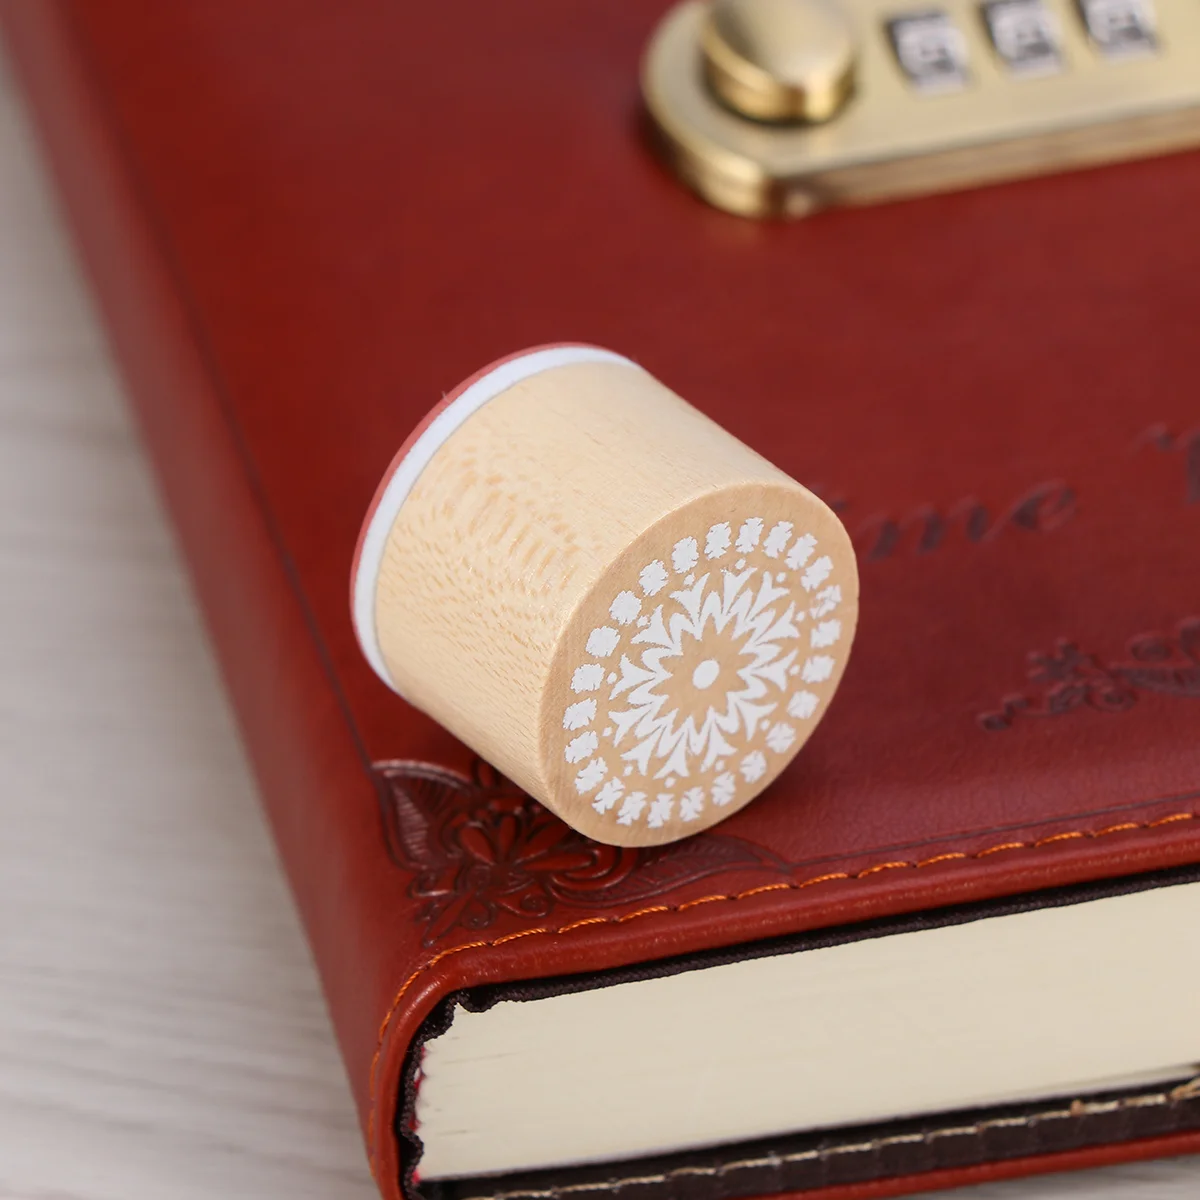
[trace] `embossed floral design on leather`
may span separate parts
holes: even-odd
[[[1096,655],[1083,652],[1074,644],[1061,639],[1051,654],[1030,654],[1027,678],[1034,686],[1029,692],[1005,696],[999,710],[980,714],[977,721],[987,731],[1008,730],[1019,716],[1032,717],[1056,716],[1085,707],[1104,712],[1120,712],[1133,707],[1144,692],[1179,697],[1200,698],[1200,617],[1190,617],[1181,622],[1171,636],[1152,631],[1133,638],[1127,646],[1128,660],[1107,664]]]
[[[475,932],[492,926],[502,913],[538,919],[561,905],[583,910],[604,908],[653,898],[706,877],[730,870],[785,866],[766,851],[735,838],[710,833],[659,848],[638,850],[601,844],[579,834],[483,762],[476,762],[470,777],[427,763],[397,761],[375,764],[384,790],[384,817],[389,849],[396,862],[413,875],[408,892],[423,903],[417,918],[425,925],[424,943],[428,946],[457,928]]]

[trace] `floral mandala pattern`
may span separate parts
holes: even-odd
[[[686,824],[754,795],[793,755],[829,697],[850,637],[838,613],[844,597],[832,563],[811,533],[796,533],[792,522],[751,517],[736,525],[725,521],[675,543],[668,558],[645,562],[629,585],[612,596],[605,621],[586,636],[586,658],[574,665],[569,678],[570,698],[562,713],[562,757],[574,792],[616,825],[661,828],[671,819]]]

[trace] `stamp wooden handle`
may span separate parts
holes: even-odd
[[[359,641],[379,676],[577,829],[603,842],[639,846],[665,843],[708,827],[742,807],[772,781],[804,744],[835,691],[847,659],[857,616],[857,574],[850,540],[835,514],[818,498],[628,360],[590,346],[558,346],[524,352],[486,368],[446,398],[396,457],[363,527],[351,588]]]

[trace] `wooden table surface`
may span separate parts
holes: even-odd
[[[10,72],[0,64],[0,1200],[370,1199],[373,1195],[348,1090],[303,935],[279,868],[191,592],[121,393],[122,389],[44,176]],[[960,1200],[1195,1200],[1200,1194],[1200,1160],[1192,1158],[954,1192]]]

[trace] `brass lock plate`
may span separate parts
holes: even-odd
[[[802,216],[829,205],[863,204],[1149,155],[1200,144],[1200,0],[944,0],[907,7],[894,0],[843,0],[842,10],[855,30],[857,49],[853,87],[841,111],[823,123],[772,123],[743,116],[716,96],[702,49],[712,11],[704,0],[688,0],[665,15],[646,52],[642,77],[644,99],[671,166],[683,181],[718,208],[749,217]]]

